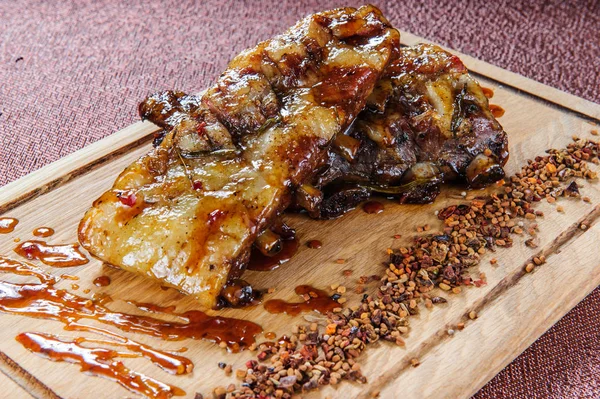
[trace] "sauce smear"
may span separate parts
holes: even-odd
[[[307,243],[307,246],[312,249],[318,249],[322,247],[322,242],[318,240],[312,240]]]
[[[25,241],[17,246],[14,250],[16,253],[30,260],[38,260],[47,265],[55,267],[66,267],[77,266],[87,264],[89,260],[79,249],[79,244],[49,245],[43,241],[33,240]]]
[[[55,233],[54,229],[47,227],[39,227],[34,230],[33,231],[33,235],[39,237],[43,237],[43,238],[51,236]]]
[[[5,217],[1,217],[0,220],[0,234],[7,234],[13,232],[18,223],[18,219]]]
[[[255,271],[269,271],[274,270],[291,259],[298,249],[299,243],[298,239],[294,238],[292,239],[284,240],[282,241],[283,247],[281,251],[273,256],[266,256],[253,247],[252,251],[247,269]]]
[[[317,289],[308,285],[301,285],[295,288],[296,294],[308,297],[304,302],[294,303],[276,299],[266,301],[264,305],[265,309],[270,313],[278,314],[279,313],[285,313],[292,316],[298,315],[302,312],[317,311],[323,314],[341,306],[338,302],[330,297],[325,291]]]
[[[484,87],[481,87],[482,90],[485,97],[489,99],[490,97],[491,99],[494,95],[494,93],[492,89]]]
[[[372,214],[377,214],[382,213],[384,209],[384,205],[381,202],[377,201],[368,201],[363,205],[363,209],[365,213]]]
[[[31,276],[36,278],[43,284],[48,285],[52,285],[56,283],[56,278],[53,276],[47,274],[40,268],[29,263],[23,262],[0,256],[0,272],[7,273],[11,273],[16,275],[27,276]],[[5,283],[0,281],[0,285],[1,284]]]
[[[108,276],[103,275],[98,277],[93,280],[93,284],[98,287],[105,287],[109,285],[110,285],[111,281],[110,277]]]
[[[255,336],[263,331],[260,326],[250,321],[208,315],[203,312],[195,310],[173,314],[184,320],[183,322],[170,322],[147,316],[139,316],[110,310],[103,305],[104,299],[91,300],[53,287],[55,280],[32,266],[0,256],[0,270],[4,269],[20,274],[38,277],[42,284],[16,284],[0,281],[0,312],[45,319],[60,321],[68,326],[81,320],[95,320],[104,324],[113,326],[123,331],[143,334],[168,340],[201,339],[219,343],[224,342],[231,351],[236,352],[255,343]]]
[[[131,301],[126,302],[135,306],[141,310],[148,312],[156,313],[160,313],[173,314],[176,309],[176,305],[167,306],[163,306],[157,305],[150,303]]]
[[[186,393],[179,388],[164,383],[131,370],[124,366],[122,362],[114,360],[121,354],[113,350],[101,348],[87,348],[74,341],[63,340],[48,334],[36,333],[21,333],[16,338],[25,348],[52,361],[59,362],[67,362],[80,365],[80,370],[91,375],[104,377],[114,381],[133,392],[159,399],[166,399],[175,396],[182,396]]]
[[[505,112],[505,110],[501,107],[497,105],[491,104],[489,104],[489,107],[491,112],[495,118],[498,118],[503,116]]]
[[[147,345],[139,343],[116,333],[103,329],[75,323],[67,327],[68,330],[90,332],[105,336],[112,338],[111,340],[105,339],[103,340],[84,337],[79,337],[74,341],[80,344],[84,342],[123,347],[134,353],[126,353],[126,357],[142,357],[147,359],[160,368],[171,374],[178,375],[182,375],[191,373],[193,369],[193,363],[188,358],[153,348]]]

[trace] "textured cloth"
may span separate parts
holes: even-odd
[[[210,84],[237,52],[283,30],[308,13],[343,5],[357,5],[354,1],[305,0],[245,1],[208,0],[196,3],[170,0],[153,2],[78,1],[74,3],[48,1],[0,0],[0,186],[11,181],[137,121],[136,107],[139,100],[151,92],[175,88],[190,92],[198,91]],[[480,2],[451,0],[446,2],[425,1],[379,2],[380,7],[395,26],[510,70],[593,101],[600,102],[600,4],[596,1],[512,1],[501,0]],[[476,398],[600,398],[600,289],[597,289],[478,393]]]

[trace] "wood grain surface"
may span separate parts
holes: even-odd
[[[449,295],[449,303],[413,316],[405,350],[383,343],[373,345],[362,357],[363,371],[370,381],[365,385],[345,383],[306,395],[310,397],[369,397],[378,392],[384,398],[466,398],[474,393],[600,283],[600,267],[596,247],[600,234],[600,183],[586,183],[581,192],[591,198],[591,202],[559,200],[566,212],[558,214],[555,204],[541,203],[536,207],[547,215],[538,221],[540,246],[534,250],[525,246],[524,239],[516,238],[513,248],[497,250],[497,265],[490,265],[491,254],[485,256],[480,269],[487,274],[488,285],[479,288],[470,288],[457,295]],[[434,204],[418,206],[399,205],[387,200],[383,214],[372,215],[356,210],[342,218],[330,221],[313,221],[301,215],[288,215],[289,224],[297,229],[301,242],[318,239],[324,243],[318,251],[302,246],[294,258],[279,269],[270,273],[247,272],[244,277],[258,288],[276,288],[267,298],[296,299],[293,288],[299,284],[311,284],[320,289],[339,282],[353,290],[357,276],[381,273],[386,248],[408,242],[417,234],[414,227],[430,224],[433,230],[441,227],[434,210],[460,202],[460,188],[446,188]],[[3,188],[0,194],[0,213],[21,220],[14,233],[0,237],[0,254],[13,256],[14,238],[30,239],[32,230],[42,225],[53,227],[57,233],[48,240],[51,244],[76,242],[76,228],[81,216],[94,199],[111,185],[118,172],[149,149],[148,135],[153,129],[152,125],[139,123]],[[465,64],[477,73],[482,85],[494,89],[493,102],[507,111],[500,121],[508,133],[511,154],[506,169],[512,175],[527,159],[543,154],[546,149],[567,146],[573,134],[588,138],[600,115],[600,106],[574,97],[465,56]],[[61,323],[1,314],[0,319],[4,327],[0,333],[0,369],[19,385],[6,384],[17,398],[22,388],[37,398],[102,398],[133,397],[131,393],[111,381],[82,374],[75,365],[51,362],[28,352],[14,338],[20,332],[47,332],[70,338],[84,334],[63,331]],[[152,281],[92,261],[87,265],[65,269],[44,268],[56,275],[67,273],[79,276],[77,293],[84,296],[103,291],[115,298],[109,308],[136,312],[125,300],[149,301],[163,305],[177,305],[177,311],[195,309],[194,301],[172,290],[164,291]],[[241,369],[252,353],[230,354],[210,343],[201,341],[166,342],[143,336],[128,335],[139,341],[164,349],[189,348],[186,354],[195,364],[195,371],[186,377],[167,374],[143,359],[125,359],[131,369],[185,389],[190,399],[197,392],[208,393],[215,385],[225,385],[234,380],[217,367],[217,362],[227,362]],[[303,316],[270,315],[260,306],[251,309],[221,311],[222,315],[250,319],[281,336],[295,323],[305,323]],[[544,252],[549,262],[530,274],[523,273],[523,265],[537,252]],[[91,280],[100,275],[110,275],[113,284],[105,288],[94,287]],[[467,327],[450,337],[446,331],[464,321]],[[410,44],[421,40],[404,32],[403,41]],[[471,322],[465,315],[475,309],[480,316]],[[421,366],[409,367],[409,358],[420,358]],[[71,281],[62,281],[58,286],[72,291]],[[342,277],[343,269],[353,269],[352,277]],[[584,231],[577,227],[584,219],[589,228]],[[349,294],[349,303],[358,302],[358,295]],[[338,257],[347,260],[343,266],[334,262]],[[393,234],[402,234],[402,240],[393,240]]]

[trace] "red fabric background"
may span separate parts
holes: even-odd
[[[5,184],[136,121],[136,105],[148,92],[176,88],[192,92],[204,88],[223,70],[228,60],[241,50],[283,30],[307,13],[357,2],[300,0],[256,1],[217,1],[189,2],[169,0],[153,2],[80,1],[72,2],[0,0],[0,185]],[[542,82],[600,103],[600,2],[596,1],[457,1],[424,1],[376,2],[395,26]],[[600,289],[597,289],[479,392],[475,398],[600,398]]]

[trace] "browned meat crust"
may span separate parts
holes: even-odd
[[[118,178],[113,187],[97,200],[81,221],[78,235],[82,245],[95,256],[121,268],[143,274],[195,296],[205,307],[213,307],[227,280],[242,270],[250,247],[287,207],[296,188],[309,179],[325,163],[330,142],[350,125],[361,110],[383,71],[398,50],[399,35],[375,7],[367,6],[358,9],[346,8],[314,14],[301,21],[285,33],[242,53],[232,61],[214,85],[199,97],[170,92],[149,98],[139,109],[142,115],[153,120],[165,129],[164,137],[155,149],[129,166]],[[274,246],[265,244],[265,252]]]
[[[400,57],[388,66],[384,78],[380,80],[365,109],[345,136],[338,137],[330,149],[327,164],[313,180],[312,185],[323,192],[321,200],[314,200],[308,210],[313,217],[329,218],[338,216],[375,193],[397,197],[402,203],[426,203],[434,200],[443,182],[463,182],[472,187],[483,187],[504,177],[502,166],[508,161],[507,135],[490,111],[488,101],[481,88],[458,58],[436,46],[420,45],[400,49]],[[301,194],[298,200],[301,204],[311,203]]]
[[[419,45],[399,49],[399,57],[389,65],[369,99],[366,107],[346,134],[339,134],[328,152],[327,162],[311,180],[297,189],[294,205],[307,210],[312,217],[321,218],[337,217],[376,193],[397,198],[404,203],[427,203],[433,201],[439,193],[440,185],[445,182],[462,182],[473,187],[482,187],[500,179],[505,175],[502,166],[508,161],[507,135],[490,111],[488,101],[479,85],[470,75],[460,59],[436,46]],[[140,105],[140,115],[163,127],[183,116],[193,113],[193,104],[198,103],[194,96],[186,96],[180,93],[167,92],[152,95]]]

